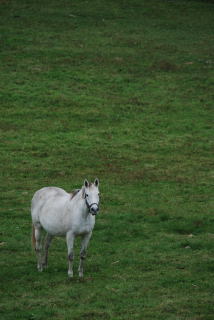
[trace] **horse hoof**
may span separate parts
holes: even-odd
[[[69,278],[73,278],[73,271],[68,271],[68,276]]]
[[[38,266],[37,268],[38,272],[42,272],[43,271],[43,267],[42,266]]]

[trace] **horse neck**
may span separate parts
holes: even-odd
[[[83,190],[81,189],[75,197],[74,200],[75,201],[77,202],[77,206],[79,207],[79,211],[83,219],[87,219],[89,214],[87,206],[84,198],[83,197]]]

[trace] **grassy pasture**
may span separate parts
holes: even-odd
[[[213,176],[213,131],[212,127],[214,74],[214,5],[212,1],[122,0],[109,1],[99,0],[58,1],[0,0],[1,27],[0,37],[1,157],[1,229],[0,233],[1,267],[1,296],[0,319],[5,320],[82,319],[141,320],[145,319],[178,320],[211,320],[214,316],[213,292],[214,284],[214,245],[212,188]],[[101,209],[89,248],[84,280],[80,281],[77,276],[79,241],[76,246],[75,278],[67,280],[67,266],[66,247],[64,239],[55,239],[50,250],[49,268],[41,274],[36,271],[36,262],[30,241],[31,223],[29,211],[32,195],[38,189],[47,185],[60,186],[67,190],[80,187],[85,177],[92,181],[97,175],[100,179],[102,196]]]

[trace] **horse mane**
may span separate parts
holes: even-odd
[[[70,194],[71,196],[71,200],[72,199],[77,195],[80,190],[81,189],[77,189],[73,190]]]

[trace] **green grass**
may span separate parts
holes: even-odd
[[[0,46],[1,150],[1,226],[0,239],[2,284],[0,318],[6,320],[80,319],[143,320],[212,320],[214,315],[213,296],[214,247],[212,186],[213,176],[213,138],[212,119],[213,113],[214,53],[214,6],[212,1],[175,1],[157,0],[75,1],[61,0],[55,1],[1,0],[0,4],[1,20]],[[96,176],[100,178],[102,195],[101,208],[89,248],[84,280],[80,281],[77,276],[79,241],[76,245],[75,278],[67,280],[67,268],[66,245],[64,239],[55,239],[50,250],[49,268],[41,274],[36,271],[36,260],[30,244],[31,222],[29,210],[31,198],[36,190],[44,186],[54,185],[69,190],[80,187],[86,177],[91,181]]]

